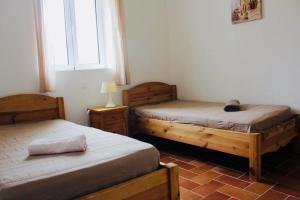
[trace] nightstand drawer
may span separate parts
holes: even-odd
[[[118,120],[104,121],[104,125],[105,127],[112,126],[117,126],[121,124],[124,124],[124,119],[116,119]]]
[[[110,126],[106,126],[104,127],[105,131],[115,133],[122,134],[126,134],[126,127],[124,123],[119,123],[121,124],[115,124]]]
[[[118,113],[108,114],[104,115],[104,122],[105,124],[109,124],[114,123],[118,121],[124,121],[124,117],[123,112],[116,112]]]

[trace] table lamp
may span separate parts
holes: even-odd
[[[117,105],[113,102],[112,97],[112,93],[118,92],[117,91],[117,86],[115,82],[102,82],[101,91],[101,93],[106,93],[108,94],[108,98],[107,103],[105,107],[114,107]]]

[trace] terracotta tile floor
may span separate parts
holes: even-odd
[[[283,149],[278,152],[269,154],[263,156],[263,180],[259,183],[250,181],[248,177],[248,160],[234,156],[191,146],[170,141],[153,138],[138,138],[151,143],[159,149],[161,153],[161,162],[172,162],[179,165],[181,200],[195,200],[202,199],[211,200],[240,199],[279,200],[300,200],[300,156],[293,153],[290,146]]]

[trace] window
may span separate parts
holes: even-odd
[[[70,70],[91,69],[100,68],[105,65],[103,30],[101,6],[101,0],[45,0],[45,15],[47,35],[49,42],[56,70]]]

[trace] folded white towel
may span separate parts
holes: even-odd
[[[57,138],[37,139],[33,141],[29,144],[28,149],[29,155],[40,155],[57,154],[71,152],[80,152],[85,151],[87,146],[86,142],[86,138],[84,134],[80,134],[76,135],[71,135],[67,137]]]

